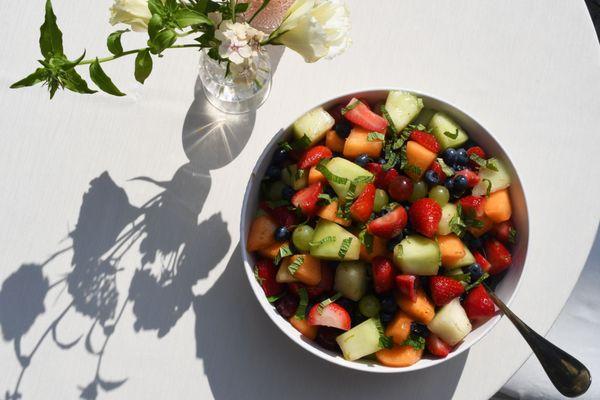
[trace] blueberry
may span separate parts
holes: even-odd
[[[452,165],[456,163],[457,153],[455,149],[453,148],[447,148],[442,154],[443,159],[447,165]]]
[[[388,294],[381,296],[380,300],[382,313],[389,314],[394,314],[397,308],[397,304],[395,299],[393,295],[389,294]]]
[[[427,184],[431,186],[438,184],[440,179],[438,175],[435,171],[431,170],[427,170],[424,175],[424,179]]]
[[[452,193],[454,189],[454,181],[451,179],[446,179],[444,183],[444,186]]]
[[[352,128],[352,126],[350,122],[344,119],[341,120],[335,124],[334,129],[337,135],[342,138],[346,138],[349,134]]]
[[[457,164],[455,164],[451,167],[457,172],[463,170],[467,167],[466,166]]]
[[[429,336],[429,331],[426,325],[418,322],[412,322],[410,328],[410,333],[418,336],[425,337]]]
[[[383,312],[381,313],[380,314],[380,319],[382,323],[386,325],[390,322],[391,322],[394,317],[394,315],[393,313],[389,313]]]
[[[286,200],[291,200],[295,193],[294,189],[290,186],[289,185],[285,185],[282,190],[282,198]]]
[[[455,188],[453,192],[451,194],[453,199],[457,199],[462,198],[466,191],[465,189],[459,190],[458,190]]]
[[[463,191],[467,188],[468,182],[467,178],[463,175],[455,175],[453,179],[453,184],[454,188],[453,188],[455,192]]]
[[[480,265],[476,263],[474,263],[465,268],[465,273],[469,274],[471,278],[471,282],[475,282],[477,280],[483,275],[483,271]]]
[[[275,239],[278,241],[283,242],[289,239],[291,233],[288,228],[284,226],[281,226],[276,229],[275,234]]]
[[[267,169],[266,173],[266,177],[270,179],[275,180],[279,179],[281,176],[281,169],[277,166],[273,164],[271,164]]]
[[[458,165],[462,166],[466,165],[469,161],[469,158],[467,153],[465,149],[463,148],[459,148],[456,152],[456,159],[455,163]]]
[[[286,150],[282,148],[278,148],[275,152],[273,156],[272,161],[274,164],[282,164],[287,158],[288,154]]]
[[[366,154],[362,154],[355,158],[354,162],[360,166],[362,167],[366,165],[368,163],[372,162],[372,159]]]
[[[483,243],[482,239],[474,236],[467,232],[463,238],[463,240],[467,245],[470,249],[474,249],[476,250],[482,248],[483,244]]]

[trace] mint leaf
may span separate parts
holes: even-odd
[[[454,175],[454,170],[446,164],[442,158],[438,158],[436,159],[442,170],[442,171],[446,176],[447,177]]]
[[[405,345],[411,346],[417,350],[421,350],[425,348],[425,340],[426,339],[421,336],[410,334],[408,338],[402,343],[403,347]]]
[[[348,238],[343,239],[341,246],[338,253],[338,256],[342,259],[344,258],[346,254],[350,247],[351,243],[353,239],[352,237],[348,237]]]
[[[336,237],[334,236],[327,236],[317,241],[313,241],[309,242],[309,246],[314,247],[320,246],[320,245],[331,242],[335,242],[336,241]]]
[[[486,168],[493,171],[498,172],[498,168],[496,159],[495,158],[491,158],[487,160],[486,164]]]
[[[485,178],[481,181],[483,182],[487,182],[486,197],[489,197],[491,192],[492,187],[492,183],[490,179]]]
[[[358,100],[356,100],[352,103],[341,109],[341,114],[344,115],[349,111],[353,109],[358,106],[361,102]]]
[[[409,173],[413,172],[412,173],[416,175],[420,175],[421,173],[421,168],[420,168],[417,166],[411,164],[407,164],[404,168],[405,172]]]
[[[470,290],[476,286],[480,284],[486,279],[490,276],[486,271],[478,280],[465,287],[465,291],[469,291]]]
[[[288,270],[291,275],[294,276],[298,269],[303,265],[304,261],[304,256],[300,255],[301,256],[296,256],[295,260],[288,266]]]
[[[119,55],[123,53],[123,50],[121,42],[121,38],[122,34],[129,31],[129,29],[125,29],[123,30],[119,30],[112,33],[108,36],[107,41],[107,47],[110,52],[114,55]]]
[[[278,295],[268,296],[267,299],[270,303],[274,303],[275,302],[281,298],[285,295],[285,292],[282,292],[282,293]]]
[[[53,57],[63,55],[62,33],[57,24],[56,16],[53,11],[52,5],[50,0],[47,0],[45,6],[45,19],[40,28],[40,34],[39,43],[41,52],[47,61],[48,60]]]
[[[338,291],[335,295],[320,302],[318,306],[317,305],[317,310],[319,314],[322,314],[325,308],[336,301],[343,296]]]
[[[323,203],[327,204],[331,204],[334,200],[335,201],[329,194],[325,193],[322,193],[318,195],[318,199],[321,200],[323,200]]]
[[[444,275],[446,276],[457,281],[462,282],[470,283],[470,280],[471,278],[469,274],[457,274],[455,275]]]
[[[113,83],[111,79],[106,75],[101,66],[97,57],[90,65],[89,69],[90,77],[95,84],[102,90],[107,93],[116,96],[124,96],[125,94],[120,91]]]
[[[376,141],[384,141],[385,139],[385,135],[381,133],[377,132],[369,132],[367,136],[367,141],[371,142]]]
[[[306,288],[302,287],[299,290],[299,304],[295,314],[295,317],[299,319],[305,319],[307,306],[308,304],[308,294]]]
[[[288,244],[284,244],[286,245],[281,246],[278,253],[273,261],[275,265],[278,265],[283,258],[293,255],[293,253],[290,248]]]
[[[366,249],[369,254],[372,252],[373,243],[373,239],[374,239],[372,234],[368,233],[366,229],[363,229],[359,234],[359,239]]]
[[[279,143],[279,147],[288,152],[293,150],[292,146],[286,141],[284,141]]]
[[[509,243],[513,244],[516,243],[516,239],[517,233],[516,229],[515,229],[511,227],[509,230],[509,234],[508,239]]]
[[[394,123],[385,106],[386,105],[381,105],[381,107],[380,109],[383,116],[386,120],[388,123],[389,128],[394,134],[398,132],[397,128],[396,128]]]
[[[444,135],[454,140],[455,139],[458,137],[459,133],[458,127],[457,129],[456,127],[455,133],[450,133],[452,132],[446,131],[445,130]]]
[[[152,60],[148,48],[140,51],[136,57],[135,62],[135,69],[134,73],[135,79],[139,82],[143,84],[152,71]]]
[[[324,175],[327,180],[331,183],[337,183],[335,184],[345,185],[348,181],[348,179],[343,177],[338,176],[334,174],[329,171],[326,166],[327,164],[327,160],[322,160],[317,164],[316,169]]]

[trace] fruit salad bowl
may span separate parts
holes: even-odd
[[[488,300],[482,285],[474,286],[490,274],[487,284],[495,285],[495,293],[509,305],[519,286],[526,257],[528,238],[528,214],[524,191],[515,168],[509,157],[495,137],[471,116],[454,105],[430,95],[414,91],[394,88],[359,91],[342,95],[315,105],[312,110],[300,110],[299,117],[277,133],[262,152],[252,172],[245,192],[241,214],[241,245],[245,271],[252,289],[264,311],[280,330],[303,349],[325,360],[343,367],[374,373],[394,373],[418,370],[442,363],[467,350],[485,336],[502,317]],[[415,141],[421,144],[412,144],[412,149],[402,149],[405,162],[408,154],[408,168],[400,169],[400,175],[405,174],[412,179],[410,200],[402,198],[397,189],[386,188],[386,205],[377,213],[378,192],[371,203],[363,218],[365,207],[354,207],[369,194],[358,178],[356,185],[343,188],[337,183],[335,174],[350,173],[338,165],[352,159],[350,170],[363,166],[372,172],[377,163],[386,165],[391,157],[377,159],[382,147],[370,154],[374,144],[378,139],[385,145],[385,136],[393,127],[393,133],[410,132],[404,141]],[[264,238],[264,225],[257,229],[255,221],[265,212],[264,192],[276,190],[286,199],[285,189],[292,192],[286,195],[296,207],[295,211],[300,220],[305,213],[309,221],[315,214],[318,221],[314,227],[304,228],[311,231],[312,236],[304,252],[296,244],[296,231],[302,222],[293,222],[288,230],[274,224],[268,238]],[[274,171],[274,160],[282,157],[283,148],[290,152],[297,152],[293,168],[311,165],[306,171],[308,182],[315,179],[312,174],[315,167],[326,176],[319,177],[331,185],[328,196],[319,185],[319,212],[291,195],[303,192],[307,184],[298,182],[298,171],[285,167],[285,171]],[[319,288],[325,279],[321,272],[315,280],[313,273],[315,260],[318,266],[337,258],[326,251],[336,242],[342,262],[334,266],[335,289],[331,283],[325,300],[306,308],[306,288]],[[427,194],[440,205],[455,202],[461,218],[447,215],[447,207],[441,206],[441,220],[438,216],[434,234],[428,234],[427,228],[418,225],[417,203],[435,203],[426,199],[415,200],[418,185],[425,185],[425,199]],[[457,220],[461,224],[467,220],[466,207],[470,207],[469,199],[456,194],[453,185],[466,184],[469,180],[468,198],[478,197],[489,204],[482,219],[493,221],[484,233],[474,234],[480,227],[466,224],[467,234],[455,231]],[[364,274],[370,288],[354,299],[355,288],[344,285],[338,274],[341,264],[356,273],[351,260],[358,260],[359,247],[345,246],[348,237],[361,238],[360,262],[368,266],[368,273]],[[407,362],[414,350],[404,342],[398,344],[390,332],[398,332],[404,315],[411,330],[406,340],[417,337],[419,329],[427,331],[417,358]],[[387,249],[388,268],[384,257],[363,259],[364,237],[371,235],[369,252],[377,246],[372,239],[386,241]],[[400,233],[378,223],[395,212],[402,215],[401,231],[410,218],[409,227],[418,231],[416,235],[406,229]],[[451,147],[469,146],[469,160],[449,167],[444,161],[453,156]],[[421,320],[421,308],[412,315],[408,299],[418,305],[421,294],[431,303],[431,313],[436,316]],[[384,300],[384,296],[392,296],[400,307],[392,322],[388,317],[384,326]],[[340,328],[332,346],[323,344],[326,338],[317,335],[318,325]],[[409,165],[421,163],[422,154],[428,154],[428,139],[435,136],[436,159],[423,164],[424,171]],[[351,191],[362,192],[354,195],[348,218],[352,223],[344,224],[339,212],[343,207],[342,199]],[[350,303],[355,300],[351,323],[348,317],[347,325],[343,328],[335,311],[349,309],[337,305]],[[295,315],[287,316],[285,296],[291,289],[295,290]],[[339,137],[334,134],[344,117],[353,123],[343,122],[354,128],[346,139],[341,132]],[[340,207],[331,215],[321,201],[322,197],[331,204],[331,196],[340,201]],[[358,149],[348,148],[355,140],[354,129],[364,132],[363,144],[357,145]],[[479,243],[477,248],[493,262],[490,270],[490,263],[467,243],[466,235]],[[504,266],[496,253],[498,246],[506,253],[509,247],[508,262]],[[451,259],[455,243],[465,248],[457,260]],[[466,326],[461,334],[444,328],[444,324]],[[265,179],[285,180],[286,184],[283,189],[274,184],[265,185]],[[436,246],[433,264],[427,260],[427,246]],[[385,274],[391,269],[395,279],[393,286],[386,285]],[[335,151],[326,150],[327,155],[319,155],[317,150],[310,152],[310,148],[327,146]],[[444,202],[438,201],[438,195],[431,194],[435,189],[445,192]],[[496,166],[488,167],[484,154],[492,155]],[[343,156],[334,150],[342,136]],[[471,155],[471,149],[476,145],[485,151]],[[394,351],[400,347],[408,349],[409,356]],[[374,312],[364,297],[377,303]],[[444,285],[448,275],[455,275],[448,286]],[[445,174],[445,181],[452,180],[453,184],[437,182]],[[508,203],[508,216],[502,206],[502,200]],[[326,168],[319,169],[321,161],[329,162]],[[434,288],[433,279],[435,274],[440,284]],[[287,266],[283,277],[279,264]],[[402,302],[409,304],[407,317]],[[422,214],[427,208],[424,204],[418,211]],[[414,259],[414,251],[424,253]],[[475,299],[477,289],[484,294]],[[443,223],[447,225],[446,232],[441,233]],[[427,286],[429,294],[424,294],[423,284]],[[379,330],[379,341],[372,336]],[[364,229],[368,234],[359,233],[356,229]],[[448,268],[447,262],[459,263]],[[269,244],[260,244],[260,240],[267,240]],[[410,129],[425,131],[417,134]],[[298,253],[309,253],[310,248],[310,255],[294,255]],[[359,321],[355,322],[355,314],[359,314]],[[265,255],[270,258],[264,266]],[[301,317],[298,310],[304,306]],[[420,241],[429,243],[421,247]],[[325,131],[333,136],[326,138]],[[373,172],[375,181],[380,178]],[[459,318],[456,324],[451,318]],[[385,120],[383,128],[378,127]],[[438,188],[447,187],[450,191]],[[341,146],[337,151],[342,154]]]

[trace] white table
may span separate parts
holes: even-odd
[[[485,399],[493,395],[529,355],[528,347],[506,319],[468,353],[432,370],[396,376],[378,376],[339,369],[299,350],[267,320],[249,290],[240,260],[238,222],[242,194],[255,158],[276,130],[322,99],[359,88],[394,86],[418,89],[444,98],[466,109],[501,140],[521,175],[529,205],[531,232],[526,272],[512,308],[541,333],[549,328],[570,293],[590,249],[600,215],[596,134],[600,121],[600,51],[584,2],[544,1],[481,2],[465,1],[351,1],[354,45],[336,61],[305,65],[297,55],[287,51],[279,61],[270,98],[253,118],[225,121],[205,106],[201,92],[195,89],[197,54],[175,50],[159,61],[144,87],[133,81],[132,59],[105,66],[127,97],[85,96],[59,92],[51,103],[43,89],[7,90],[8,85],[33,69],[38,56],[37,35],[43,16],[43,0],[4,3],[0,14],[2,45],[0,64],[0,130],[2,138],[0,209],[1,283],[25,263],[43,263],[50,255],[72,244],[67,235],[74,230],[83,256],[114,245],[112,229],[133,218],[136,208],[164,190],[158,184],[130,179],[143,176],[163,183],[167,205],[146,211],[148,241],[143,249],[133,246],[123,257],[114,284],[119,296],[114,308],[106,298],[102,310],[124,310],[106,345],[99,376],[106,381],[128,380],[108,393],[99,388],[98,398],[218,398],[354,398]],[[84,339],[68,350],[59,349],[49,334],[32,357],[18,388],[25,399],[75,398],[95,377],[98,357],[85,350]],[[56,2],[55,7],[69,54],[76,57],[86,46],[88,54],[104,54],[104,38],[112,29],[107,23],[109,2]],[[162,249],[171,256],[178,247],[187,257],[172,284],[159,286],[139,272],[132,293],[139,296],[136,309],[124,302],[135,270],[152,250]],[[23,355],[29,353],[42,333],[73,300],[62,282],[48,291],[44,311],[20,341]],[[11,340],[0,340],[0,390],[13,390],[21,370]],[[58,341],[67,342],[87,333],[93,320],[69,308],[56,328]],[[72,269],[70,250],[42,267],[51,285]],[[36,291],[27,292],[26,300],[1,313],[0,318],[23,322]],[[83,195],[95,177],[94,192],[82,213],[90,228],[75,229]],[[101,330],[94,329],[89,340],[94,351],[105,342]],[[39,267],[23,268],[18,276],[33,283]],[[130,37],[125,46],[143,43]],[[169,263],[159,255],[155,264]]]

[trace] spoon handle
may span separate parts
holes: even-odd
[[[530,346],[551,381],[558,391],[565,396],[570,397],[576,397],[581,395],[586,392],[591,384],[591,376],[589,370],[580,362],[572,356],[568,354],[535,332],[509,309],[488,286],[484,285],[493,301],[515,326]]]

